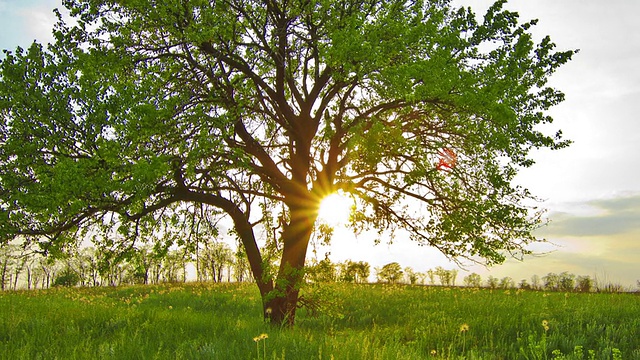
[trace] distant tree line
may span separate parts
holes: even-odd
[[[368,283],[371,269],[369,263],[362,261],[357,262],[349,260],[339,263],[333,263],[327,256],[325,259],[318,261],[313,261],[307,265],[306,273],[307,281],[316,282],[339,282],[364,283]]]
[[[114,286],[130,284],[155,284],[167,282],[187,282],[187,268],[190,263],[195,269],[196,281],[229,282],[240,282],[253,281],[246,256],[241,249],[235,250],[225,242],[211,241],[201,243],[194,249],[183,248],[171,250],[142,246],[126,257],[89,247],[80,250],[69,256],[60,256],[56,260],[45,256],[28,247],[6,244],[0,248],[0,290],[48,288],[52,286]],[[403,267],[397,261],[373,268],[378,283],[442,286],[458,286],[509,290],[515,289],[573,292],[622,292],[628,290],[621,285],[604,281],[585,275],[576,275],[568,272],[550,273],[544,276],[533,275],[529,280],[523,279],[517,283],[510,277],[497,278],[490,275],[483,279],[478,273],[472,273],[462,278],[462,283],[458,284],[458,270],[439,267],[421,272],[416,271],[410,267]],[[367,261],[347,261],[334,263],[327,256],[321,260],[311,260],[306,267],[306,278],[308,282],[319,283],[330,282],[368,283],[372,268]],[[640,279],[637,284],[640,291]]]
[[[31,248],[8,244],[0,247],[0,289],[4,290],[24,288],[28,289],[47,288],[54,286],[115,286],[129,284],[154,284],[166,282],[187,282],[187,268],[190,263],[195,267],[196,280],[219,282],[223,281],[232,282],[252,281],[246,256],[242,250],[234,250],[226,243],[213,241],[202,244],[196,249],[163,249],[145,246],[136,249],[125,256],[107,251],[101,251],[92,247],[83,248],[70,255],[60,255],[55,258],[47,256]]]
[[[463,278],[461,286],[479,288],[502,289],[507,290],[516,289],[573,292],[621,292],[629,290],[622,285],[605,281],[586,275],[577,275],[566,272],[559,273],[549,273],[544,276],[533,275],[529,280],[523,279],[517,283],[512,277],[497,278],[490,275],[484,279],[478,273],[471,273]],[[460,286],[457,282],[459,273],[457,269],[446,269],[440,266],[433,269],[429,269],[424,272],[418,272],[410,267],[403,268],[398,262],[392,262],[383,266],[374,268],[376,279],[378,283],[428,285],[433,286]],[[311,281],[322,281],[326,282],[337,281],[356,282],[363,283],[368,281],[370,265],[364,261],[356,263],[350,260],[340,263],[333,263],[326,258],[309,266],[308,277]],[[357,275],[352,275],[358,268],[363,270]],[[640,291],[640,279],[637,284]]]

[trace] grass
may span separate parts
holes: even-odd
[[[259,293],[253,284],[200,284],[195,283],[157,286],[140,286],[116,288],[64,288],[0,293],[0,359],[429,359],[640,359],[640,298],[635,294],[589,294],[411,286],[331,284],[314,293],[326,305],[321,315],[314,317],[301,310],[294,329],[274,328],[262,322]]]

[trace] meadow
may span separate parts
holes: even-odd
[[[300,309],[295,328],[275,328],[262,321],[258,289],[252,284],[187,283],[183,284],[105,288],[56,288],[47,290],[0,292],[0,359],[433,359],[640,359],[640,296],[633,293],[577,293],[412,286],[329,284],[307,290],[306,297],[320,307],[318,315]]]

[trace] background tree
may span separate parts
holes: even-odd
[[[68,266],[67,266],[57,274],[56,278],[54,279],[53,286],[73,287],[78,285],[80,281],[80,278],[78,274],[75,270]]]
[[[506,276],[501,279],[499,283],[499,287],[502,289],[511,289],[515,288],[515,282],[512,277]]]
[[[249,265],[247,257],[241,245],[237,249],[234,254],[233,269],[234,277],[235,281],[240,282],[248,281],[250,277],[248,272],[249,268]]]
[[[347,260],[339,264],[339,280],[345,282],[355,282],[356,278],[356,263],[350,260]]]
[[[435,270],[431,269],[427,270],[427,273],[426,273],[429,280],[429,285],[435,285],[435,278],[436,274]]]
[[[0,290],[4,291],[5,290],[10,288],[11,280],[11,270],[13,265],[14,259],[13,253],[15,247],[9,244],[5,244],[0,247]]]
[[[482,286],[482,279],[480,275],[476,273],[472,273],[464,277],[463,282],[466,287],[473,287],[478,288]]]
[[[370,275],[370,265],[368,262],[364,261],[358,261],[355,265],[355,279],[356,283],[367,283]]]
[[[314,282],[335,282],[337,279],[337,264],[334,264],[329,258],[327,253],[324,259],[320,260],[317,264],[312,265],[310,269],[309,274],[310,279]],[[341,277],[345,271],[341,270]]]
[[[534,289],[539,290],[541,287],[540,283],[541,283],[540,277],[539,276],[534,274],[531,278],[531,287]]]
[[[592,279],[590,276],[586,275],[587,276],[577,276],[576,281],[576,290],[580,292],[590,292],[592,289],[594,284]]]
[[[399,263],[393,262],[385,265],[380,268],[376,269],[377,277],[379,282],[385,282],[394,284],[402,279],[403,273],[402,268]]]
[[[562,272],[559,276],[559,280],[558,284],[559,286],[559,290],[564,291],[574,291],[575,285],[575,275],[567,272],[565,271],[566,272]]]
[[[186,269],[187,257],[184,251],[180,250],[172,250],[163,258],[162,265],[162,276],[165,282],[184,282],[186,278]],[[220,282],[222,281],[222,271],[227,264],[219,259],[224,259],[225,261],[231,258],[231,251],[227,248],[220,248],[220,252],[214,252],[213,256],[217,256],[215,263],[212,260],[210,269],[214,271],[212,274],[215,281]]]
[[[486,282],[486,286],[491,289],[495,289],[498,287],[499,283],[499,279],[495,277],[490,275],[487,278]]]
[[[526,279],[521,279],[521,280],[518,284],[518,288],[524,290],[528,290],[532,289],[532,285],[530,285]]]
[[[418,273],[413,270],[413,268],[409,267],[405,267],[404,272],[406,278],[406,282],[412,285],[416,284],[418,282],[419,276],[418,278]]]
[[[454,286],[455,284],[455,279],[457,276],[457,270],[448,270],[443,268],[439,266],[434,270],[435,274],[439,279],[442,286]]]
[[[532,165],[531,148],[561,148],[569,144],[558,134],[545,135],[536,126],[553,120],[543,112],[563,99],[562,93],[547,86],[547,78],[573,55],[572,51],[556,52],[548,36],[535,45],[529,30],[535,21],[518,24],[518,14],[501,9],[505,1],[497,1],[480,22],[470,9],[453,9],[448,1],[351,1],[243,0],[172,2],[89,0],[65,1],[77,25],[56,24],[54,43],[45,50],[39,43],[7,55],[0,65],[0,232],[5,240],[20,235],[43,238],[44,250],[55,255],[77,239],[69,234],[79,228],[87,234],[99,231],[118,235],[94,239],[126,252],[144,234],[186,221],[185,212],[195,213],[195,203],[228,215],[243,245],[269,317],[275,323],[294,323],[307,250],[321,198],[340,189],[354,197],[357,207],[351,217],[353,230],[408,231],[414,241],[437,248],[452,259],[464,258],[492,265],[528,253],[526,245],[538,240],[530,233],[541,224],[541,214],[523,205],[532,197],[527,190],[510,184],[520,167]],[[255,227],[268,221],[281,229],[276,242],[280,257],[275,270],[258,245]],[[441,171],[434,165],[444,147],[458,155],[455,168]],[[283,209],[268,220],[258,204]]]
[[[232,250],[229,245],[223,242],[214,242],[207,244],[207,247],[202,250],[200,255],[202,270],[206,271],[207,276],[204,278],[210,277],[215,282],[221,282],[223,279],[223,271],[228,265],[233,263],[234,255]]]
[[[542,277],[542,281],[544,285],[543,285],[545,290],[552,291],[557,291],[560,287],[560,277],[558,274],[554,273],[548,273],[548,274]]]

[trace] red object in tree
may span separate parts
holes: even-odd
[[[448,148],[445,148],[439,152],[440,157],[439,162],[436,167],[437,170],[443,170],[444,168],[451,169],[454,167],[457,161],[457,156],[452,150]]]

